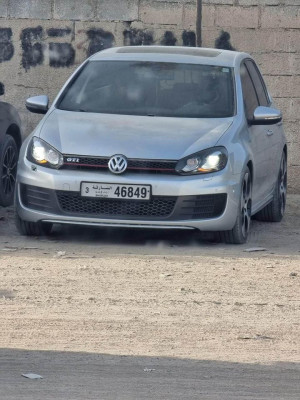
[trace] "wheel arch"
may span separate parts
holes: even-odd
[[[251,178],[251,182],[253,185],[253,164],[252,160],[249,160],[247,164],[248,169],[249,167]]]
[[[285,152],[286,160],[288,157],[287,144],[285,144],[283,150],[284,154]]]

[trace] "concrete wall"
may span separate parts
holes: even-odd
[[[213,47],[218,43],[223,47],[233,48],[239,51],[245,51],[251,54],[257,61],[265,78],[271,94],[276,104],[283,112],[285,129],[289,147],[289,191],[300,193],[300,51],[300,0],[203,0],[202,19],[202,46]]]
[[[26,111],[24,105],[25,99],[32,95],[47,93],[52,100],[63,83],[79,63],[95,52],[112,46],[161,44],[195,46],[196,40],[197,0],[0,0],[0,81],[5,84],[6,92],[4,99],[15,105],[20,112],[26,132],[30,131],[40,118]],[[299,14],[300,0],[202,0],[202,45],[206,47],[225,47],[248,52],[254,56],[259,64],[278,107],[283,111],[289,146],[289,176],[291,192],[300,192],[300,163],[298,155],[300,151],[299,115],[300,97],[300,19]]]
[[[194,29],[195,17],[195,3],[182,1],[180,2],[158,1],[154,3],[144,0],[0,0],[0,81],[5,85],[6,93],[3,99],[12,103],[17,107],[21,115],[26,133],[31,130],[40,117],[26,111],[24,105],[26,97],[46,92],[52,100],[61,86],[77,65],[93,53],[112,46],[164,44],[171,45],[195,45],[196,41]]]

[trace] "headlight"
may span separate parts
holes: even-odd
[[[190,175],[195,174],[202,174],[214,172],[219,171],[225,168],[228,159],[228,155],[227,150],[223,147],[214,147],[189,156],[179,160],[176,167],[176,171],[181,174],[186,174]]]
[[[61,153],[44,141],[36,137],[33,137],[28,147],[27,154],[27,159],[30,161],[43,166],[54,168],[58,168],[63,165],[63,157]]]

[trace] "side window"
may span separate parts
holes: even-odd
[[[245,65],[243,64],[242,63],[240,71],[242,87],[244,103],[245,106],[246,116],[248,120],[252,120],[253,118],[254,111],[259,104],[255,89],[254,87],[248,71]]]
[[[269,106],[269,99],[267,93],[265,84],[261,75],[258,69],[252,61],[248,60],[246,62],[246,66],[249,72],[256,90],[259,101],[260,106]]]

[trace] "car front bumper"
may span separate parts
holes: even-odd
[[[107,172],[72,170],[56,170],[34,165],[26,159],[20,159],[18,167],[16,198],[16,210],[21,219],[33,222],[39,221],[66,224],[145,228],[180,229],[197,229],[203,231],[229,230],[235,225],[240,196],[240,174],[232,175],[228,166],[222,171],[216,173],[199,176],[160,175],[133,173],[128,173],[117,175]],[[92,208],[92,212],[86,212],[82,209],[83,199],[80,195],[81,182],[90,182],[128,184],[151,185],[153,199],[175,199],[176,206],[170,214],[157,216],[153,215],[128,215],[124,216],[110,212],[103,216],[103,212],[98,213],[96,209]],[[202,204],[208,204],[212,198],[226,196],[224,206],[218,216],[205,216],[201,211]],[[24,200],[23,190],[27,187],[41,192],[37,207],[34,201],[35,191],[32,192],[33,200],[29,202]],[[73,204],[76,198],[76,210],[65,209],[58,197],[62,194],[66,199],[71,198]],[[189,205],[189,216],[182,212],[186,207],[187,201]],[[44,204],[49,203],[49,207],[41,206],[42,197],[46,195]],[[103,199],[91,199],[97,207]],[[117,200],[123,209],[124,200]],[[127,200],[131,211],[130,203],[136,200]],[[201,218],[196,217],[200,211]],[[205,202],[201,203],[203,198]]]

